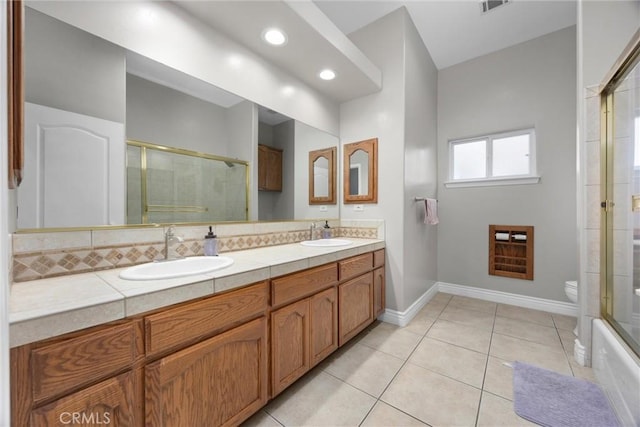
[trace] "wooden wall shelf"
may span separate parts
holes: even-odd
[[[534,226],[489,225],[489,274],[506,277],[529,280],[533,280],[534,274]]]

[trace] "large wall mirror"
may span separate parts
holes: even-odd
[[[309,204],[336,204],[336,169],[335,165],[336,161],[336,146],[324,149],[311,151],[309,154]]]
[[[55,228],[135,225],[150,222],[201,222],[287,220],[340,216],[337,210],[330,211],[328,216],[309,209],[306,157],[309,151],[323,146],[338,145],[337,137],[260,106],[217,87],[41,12],[37,2],[25,7],[25,30],[24,35],[26,124],[25,129],[25,180],[17,191],[18,230]],[[202,186],[215,194],[235,194],[233,209],[217,210],[215,218],[202,212],[191,212],[191,218],[158,213],[144,218],[142,212],[132,215],[128,205],[134,201],[140,205],[140,191],[127,182],[127,164],[135,156],[127,151],[127,140],[142,141],[168,150],[200,153],[204,157],[223,158],[218,169],[204,183],[188,176],[185,169],[178,170],[160,169],[148,175],[151,186],[172,185],[176,194],[188,194],[191,186]],[[257,156],[258,144],[265,144],[283,151],[283,187],[281,192],[257,192]],[[42,213],[62,206],[60,194],[74,194],[74,215],[61,214],[63,221],[49,222],[42,219]],[[193,210],[205,210],[204,205],[187,200],[175,202],[150,204],[185,206]],[[173,160],[158,151],[158,161],[184,169],[186,163]],[[79,123],[70,128],[60,125],[74,119]],[[88,129],[89,122],[92,130],[82,135],[81,129]],[[53,2],[45,2],[48,9],[55,7]]]
[[[377,168],[377,138],[375,138],[344,145],[344,171],[343,175],[344,191],[344,203],[377,203],[377,183],[378,179]]]

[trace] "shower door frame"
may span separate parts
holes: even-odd
[[[636,66],[640,66],[640,31],[638,31],[625,49],[621,57],[602,84],[600,90],[601,174],[601,252],[600,269],[601,273],[600,282],[600,310],[602,318],[606,320],[634,352],[640,357],[640,340],[632,336],[614,317],[614,215],[615,205],[613,201],[614,197],[614,120],[615,116],[614,105],[614,94],[619,85]],[[633,287],[633,274],[630,282]],[[631,193],[633,181],[630,186]]]

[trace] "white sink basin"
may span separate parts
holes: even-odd
[[[225,268],[233,264],[233,259],[229,257],[219,256],[197,256],[180,259],[167,261],[158,261],[139,265],[128,268],[122,271],[119,275],[120,278],[130,280],[152,280],[173,278],[206,273]]]
[[[327,247],[346,246],[352,244],[352,241],[343,239],[329,238],[331,239],[325,239],[309,240],[300,242],[303,246],[320,247]]]

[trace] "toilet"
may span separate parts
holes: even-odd
[[[578,294],[577,285],[577,281],[566,281],[565,284],[565,292],[569,300],[574,303],[577,303],[577,292]]]
[[[577,281],[566,281],[565,284],[565,292],[568,298],[572,303],[576,304],[578,300],[578,294]],[[573,332],[577,337],[577,325]]]

